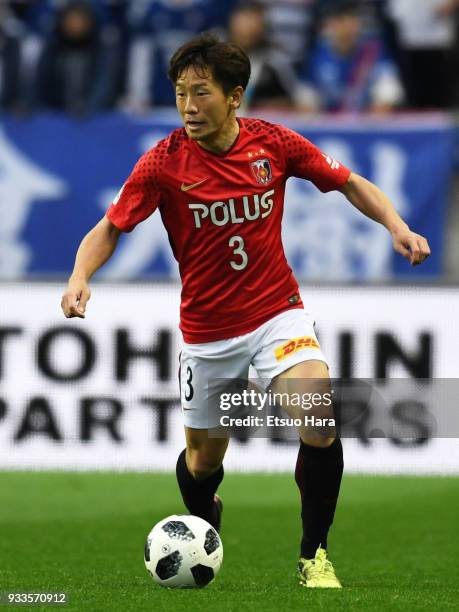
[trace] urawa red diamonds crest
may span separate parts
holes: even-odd
[[[257,182],[261,184],[268,184],[272,179],[272,172],[270,162],[268,158],[264,158],[249,163],[253,173]]]

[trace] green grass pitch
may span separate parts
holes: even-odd
[[[91,473],[30,473],[0,473],[0,591],[69,592],[70,602],[63,610],[106,611],[231,611],[399,610],[405,612],[459,610],[459,478],[346,476],[343,483],[342,494],[330,540],[331,557],[344,586],[342,591],[311,591],[298,586],[294,574],[298,551],[299,529],[299,496],[292,475],[227,474],[220,490],[225,504],[223,528],[224,562],[218,578],[205,589],[171,590],[154,585],[143,565],[143,546],[146,535],[155,522],[171,514],[185,512],[172,474]]]

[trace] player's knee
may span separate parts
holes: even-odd
[[[315,436],[307,435],[302,435],[301,438],[304,444],[318,448],[327,448],[332,445],[336,438],[334,437]]]
[[[215,465],[210,465],[207,463],[195,463],[188,468],[194,479],[198,480],[202,480],[207,478],[217,471],[221,464]]]
[[[187,466],[189,471],[195,479],[199,480],[207,478],[219,469],[222,463],[222,460],[220,456],[211,456],[206,453],[188,449]]]

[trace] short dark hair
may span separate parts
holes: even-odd
[[[217,36],[206,32],[195,37],[180,47],[174,54],[169,62],[168,76],[174,85],[182,73],[187,67],[192,66],[203,72],[210,70],[214,79],[220,84],[225,94],[229,94],[235,87],[240,86],[245,90],[249,81],[251,68],[249,59],[244,51],[236,44],[221,41]]]
[[[339,17],[351,15],[359,15],[362,10],[362,5],[360,0],[329,0],[329,2],[325,2],[320,10],[323,18],[334,17]]]

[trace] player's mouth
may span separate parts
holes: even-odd
[[[187,128],[191,131],[196,131],[200,129],[201,127],[205,125],[205,122],[193,121],[187,121],[186,124]]]

